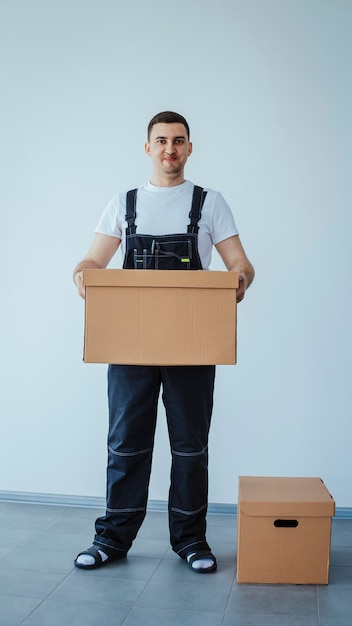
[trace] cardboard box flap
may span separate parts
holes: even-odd
[[[239,505],[241,510],[245,515],[289,518],[304,517],[332,517],[335,513],[335,503],[331,495],[328,491],[321,478],[310,478],[250,477],[239,477]]]
[[[141,287],[145,288],[149,287],[196,288],[237,289],[238,285],[238,275],[236,272],[216,271],[180,270],[176,271],[168,270],[119,270],[109,269],[105,270],[93,269],[88,269],[83,271],[83,278],[84,286],[88,287],[92,286],[101,287]]]

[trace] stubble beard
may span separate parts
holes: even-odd
[[[183,170],[183,165],[179,162],[175,165],[173,166],[169,164],[165,164],[163,161],[162,167],[162,171],[166,174],[175,175],[179,175]]]

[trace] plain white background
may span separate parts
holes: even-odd
[[[150,177],[150,163],[143,150],[147,122],[156,112],[172,108],[188,118],[194,147],[186,173],[189,180],[220,190],[232,207],[245,249],[256,268],[256,280],[238,310],[238,365],[218,367],[215,405],[210,446],[210,503],[236,503],[238,475],[321,476],[340,507],[352,507],[351,474],[351,120],[351,45],[352,3],[348,0],[180,0],[177,4],[142,0],[0,0],[1,92],[1,386],[0,491],[104,497],[107,417],[105,366],[82,364],[84,305],[75,292],[70,273],[90,245],[94,226],[112,194],[139,185]],[[167,500],[170,458],[164,415],[160,410],[149,498]],[[223,268],[214,254],[213,270]]]

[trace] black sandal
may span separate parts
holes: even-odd
[[[104,562],[96,546],[92,545],[91,547],[84,551],[78,554],[74,562],[75,566],[82,569],[95,569],[107,564],[116,559],[113,557],[107,555],[108,557]],[[83,555],[87,555],[92,556],[95,560],[95,562],[91,564],[84,564],[78,563],[78,558]]]
[[[198,573],[205,574],[210,573],[216,571],[217,567],[217,562],[215,557],[210,551],[204,550],[202,551],[198,551],[192,554],[192,557],[186,558],[188,565],[193,572]],[[194,562],[202,559],[209,559],[214,563],[210,567],[204,568],[196,568],[192,566]]]

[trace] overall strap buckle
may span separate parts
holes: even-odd
[[[199,230],[198,223],[200,219],[203,206],[207,193],[203,188],[195,185],[194,188],[193,193],[191,210],[189,214],[190,222],[187,229],[187,233],[193,233],[197,234]]]
[[[137,189],[133,189],[128,191],[126,195],[126,211],[125,218],[127,222],[126,235],[136,234],[136,224],[135,226],[136,212]]]

